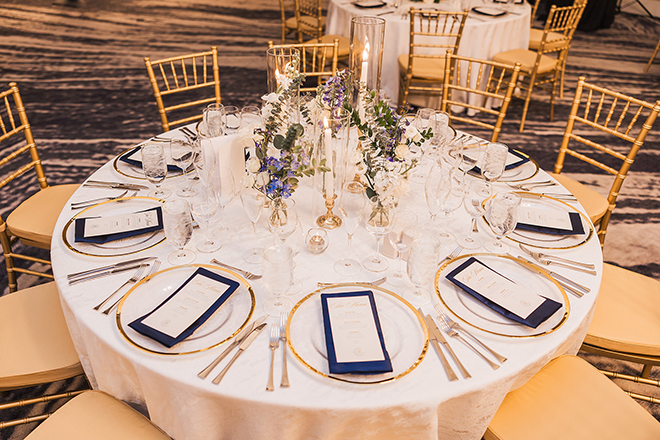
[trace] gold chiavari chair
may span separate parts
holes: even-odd
[[[652,104],[584,82],[586,77],[579,77],[574,99],[552,176],[574,194],[585,209],[591,220],[598,228],[598,237],[603,247],[610,217],[616,205],[616,201],[628,172],[649,131],[652,127],[660,110],[660,100]],[[572,179],[561,174],[567,156],[572,156],[615,176],[607,198],[590,188]],[[586,138],[577,132],[575,124],[583,124],[592,129],[596,129],[630,143],[630,148],[626,151],[617,151],[602,144]],[[622,161],[621,167],[617,169],[607,164],[617,160]],[[590,157],[584,146],[591,147],[593,156],[601,160]],[[570,148],[571,141],[579,142],[575,148]],[[615,159],[608,158],[607,154]]]
[[[539,5],[541,1],[542,0],[535,0],[532,6],[530,18],[530,27],[533,26],[535,18],[536,18],[536,14],[538,10]]]
[[[660,424],[656,419],[586,361],[575,356],[565,355],[552,360],[524,385],[508,394],[501,405],[483,437],[486,440],[554,440],[558,439],[585,440],[619,440],[624,439],[651,440],[660,438]]]
[[[37,149],[25,108],[16,83],[12,82],[9,89],[0,92],[0,100],[5,104],[0,106],[0,146],[4,155],[0,160],[0,167],[3,171],[0,185],[8,199],[18,192],[30,192],[29,188],[18,188],[29,176],[28,172],[34,171],[39,191],[20,203],[7,217],[5,222],[0,217],[0,241],[2,245],[8,276],[8,284],[11,292],[17,291],[17,273],[21,273],[53,279],[51,274],[16,266],[16,260],[20,260],[49,265],[50,261],[18,253],[14,248],[18,241],[25,245],[49,250],[54,228],[58,217],[68,200],[79,186],[71,184],[50,186],[47,181]]]
[[[308,43],[280,45],[273,45],[272,41],[268,41],[268,48],[274,48],[278,49],[285,48],[295,48],[299,50],[301,54],[301,72],[306,74],[306,82],[313,78],[317,78],[317,82],[316,86],[300,87],[300,92],[312,92],[316,91],[317,87],[322,84],[329,78],[333,76],[337,73],[338,47],[339,43],[336,38],[332,43],[328,44],[320,43]]]
[[[447,51],[445,69],[442,105],[441,109],[448,113],[451,125],[456,121],[466,123],[493,130],[491,141],[496,142],[517,82],[517,78],[520,71],[520,63],[516,63],[514,67],[489,61],[480,60],[451,54],[451,51]],[[487,115],[491,115],[494,120],[494,124],[451,111],[457,106],[469,110],[475,110]],[[470,94],[480,96],[481,105],[469,104]],[[489,100],[501,101],[501,105],[497,111],[487,105]],[[465,92],[468,96],[464,99],[452,99],[453,92]]]
[[[453,12],[422,10],[411,8],[409,12],[410,26],[409,50],[407,54],[403,54],[398,57],[398,63],[400,75],[400,84],[398,101],[399,105],[406,105],[410,92],[418,92],[429,94],[441,95],[444,76],[445,58],[445,52],[450,49],[455,55],[458,51],[463,30],[469,11]]]
[[[580,18],[586,4],[564,7],[559,8],[553,5],[548,16],[538,50],[518,49],[496,54],[492,60],[513,66],[517,62],[522,63],[521,72],[519,79],[519,87],[524,94],[516,97],[524,99],[525,103],[519,131],[523,131],[528,108],[534,88],[542,88],[550,91],[550,120],[553,120],[554,105],[557,83],[561,73],[564,60],[568,53],[572,36],[570,32],[565,36],[564,32],[576,26]],[[550,37],[553,33],[562,37],[555,39]],[[556,57],[547,55],[553,53]]]
[[[660,40],[659,40],[652,55],[647,64],[645,67],[644,71],[646,74],[650,68],[657,54],[660,49]]]
[[[61,306],[58,292],[54,282],[50,282],[25,289],[0,297],[0,345],[2,349],[2,360],[0,364],[0,392],[29,387],[61,380],[84,374],[77,354],[70,337]],[[34,399],[0,404],[0,410],[4,410],[44,402],[71,397],[83,391],[75,391],[60,394],[43,396]],[[0,428],[4,428],[44,420],[50,415],[44,414],[21,419],[0,422]]]
[[[102,391],[86,391],[68,402],[58,410],[28,435],[24,440],[87,440],[91,439],[100,440],[170,440],[169,436],[144,416],[123,402]]]
[[[305,42],[310,43],[317,43],[332,44],[335,39],[339,40],[338,53],[338,58],[343,59],[348,58],[350,51],[350,40],[346,37],[339,35],[323,35],[326,23],[326,18],[322,14],[322,5],[321,0],[294,0],[296,17],[298,29],[297,28],[298,42],[303,44],[305,35],[313,39]]]
[[[160,115],[163,131],[169,131],[171,127],[201,119],[204,107],[210,103],[221,103],[220,83],[217,53],[217,47],[213,46],[210,51],[167,58],[155,61],[151,61],[149,57],[144,59]],[[176,112],[178,119],[171,121],[167,118],[170,112]],[[193,112],[192,116],[180,117],[182,110],[189,114]],[[164,98],[168,100],[168,107],[164,103]],[[210,87],[212,92],[207,91]]]
[[[297,19],[295,15],[295,4],[294,0],[280,0],[280,7],[282,27],[282,40],[281,44],[286,44],[286,38],[288,34],[295,33],[297,35],[298,29]],[[296,37],[297,42],[297,36]]]

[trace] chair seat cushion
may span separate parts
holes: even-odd
[[[318,21],[316,18],[308,16],[302,16],[300,19],[301,26],[304,30],[313,32],[317,29],[317,25]],[[321,17],[321,29],[324,30],[326,25],[326,17]]]
[[[516,49],[496,54],[493,58],[493,61],[513,66],[514,66],[516,62],[521,62],[521,71],[528,73],[532,73],[538,52],[524,49]],[[542,74],[550,72],[556,68],[557,60],[546,55],[542,55],[537,73]]]
[[[318,39],[313,39],[305,42],[314,44],[318,43],[327,44],[332,44],[336,38],[338,41],[338,58],[344,58],[349,56],[350,52],[350,42],[349,38],[339,35],[331,35],[324,35],[320,40]]]
[[[444,77],[445,63],[444,57],[438,58],[413,58],[413,70],[412,72],[413,78],[429,80],[435,80],[442,81]],[[406,73],[408,68],[409,54],[401,54],[398,58],[398,63],[399,69],[402,74]]]
[[[64,185],[50,186],[39,191],[23,202],[8,216],[6,222],[9,234],[19,237],[24,244],[45,249],[49,249],[54,228],[60,213],[69,199],[80,185],[74,184]]]
[[[551,50],[560,48],[566,45],[566,38],[563,34],[550,31],[546,39],[545,50]],[[533,51],[537,51],[539,49],[540,45],[543,35],[543,29],[530,28],[530,37],[529,44],[528,48]]]
[[[619,352],[655,356],[660,356],[660,282],[649,277],[609,264],[604,264],[603,276],[593,318],[584,342],[589,345]]]
[[[26,440],[141,440],[166,440],[171,438],[152,423],[145,417],[123,402],[101,391],[87,391],[73,398],[42,423],[26,437]]]
[[[0,390],[19,388],[69,378],[83,373],[78,356],[72,343],[61,307],[58,291],[53,281],[0,297],[0,347],[2,347],[2,361],[0,361]]]
[[[647,440],[660,439],[660,424],[650,414],[595,368],[582,359],[574,356],[562,356],[550,362],[522,387],[508,394],[490,424],[484,436],[484,440],[554,440],[558,439],[585,440],[619,440],[624,439]]]
[[[566,188],[571,193],[575,196],[585,209],[585,210],[592,222],[592,223],[597,224],[607,211],[609,206],[607,199],[592,189],[581,183],[562,174],[558,174],[550,173],[550,175]]]
[[[297,30],[297,21],[296,17],[292,17],[285,20],[285,26],[288,30],[289,29]]]

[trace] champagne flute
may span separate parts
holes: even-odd
[[[218,137],[224,135],[226,124],[226,115],[224,106],[219,103],[213,103],[208,105],[203,114],[203,121],[206,127],[206,132],[209,137]]]
[[[426,234],[420,234],[412,243],[407,265],[407,272],[410,279],[414,286],[404,291],[404,295],[408,301],[417,306],[428,304],[432,300],[429,291],[423,287],[432,281],[437,269],[437,265],[441,245],[440,241],[437,237]]]
[[[478,232],[477,225],[477,220],[484,215],[485,211],[484,202],[487,196],[487,183],[479,180],[472,180],[465,190],[464,207],[466,211],[472,219],[472,224],[466,236],[458,240],[459,244],[466,249],[478,249],[481,245],[480,241],[473,237],[473,232]]]
[[[164,199],[171,195],[171,191],[161,188],[160,186],[166,177],[167,173],[167,165],[164,150],[161,143],[152,142],[142,145],[141,150],[142,165],[145,176],[150,183],[154,184],[156,188],[147,195],[154,197]]]
[[[376,237],[377,243],[376,253],[362,262],[363,267],[368,270],[374,272],[380,272],[384,271],[389,267],[389,263],[382,257],[381,248],[383,237],[388,234],[392,226],[392,218],[394,207],[389,199],[382,199],[377,195],[370,199],[369,213],[366,220],[366,230]]]
[[[230,135],[238,133],[240,126],[240,111],[238,107],[234,106],[225,106],[226,130],[226,134]]]
[[[281,199],[271,200],[269,207],[269,212],[268,223],[270,231],[278,237],[283,244],[288,236],[293,233],[297,225],[298,216],[297,215],[295,201],[290,198],[286,199]]]
[[[244,209],[252,225],[255,240],[257,239],[256,226],[264,207],[265,197],[263,193],[252,187],[245,187],[240,195],[240,198]],[[258,264],[262,262],[263,248],[259,247],[254,247],[247,250],[243,253],[244,260],[250,263]]]
[[[236,191],[235,181],[233,173],[231,169],[226,167],[216,167],[212,180],[214,188],[218,196],[220,219],[220,225],[216,231],[216,235],[221,237],[229,235],[233,229],[227,226],[224,220],[224,212],[226,207],[231,201],[235,195]]]
[[[295,256],[302,250],[304,243],[305,232],[303,231],[301,221],[297,219],[294,231],[284,240],[284,244],[288,245],[292,250],[292,279],[290,288],[286,294],[289,295],[294,295],[298,293],[302,290],[302,282],[295,275],[295,267],[296,269]]]
[[[197,244],[197,250],[204,253],[210,253],[222,248],[222,243],[217,239],[213,239],[209,230],[209,223],[211,218],[217,213],[218,207],[218,200],[214,188],[200,183],[196,185],[195,193],[190,199],[190,204],[192,213],[195,219],[199,224],[204,237],[204,241]]]
[[[359,262],[351,258],[351,247],[353,236],[359,224],[363,217],[367,200],[364,187],[360,182],[353,181],[344,183],[338,208],[338,212],[342,220],[342,224],[346,232],[348,239],[348,243],[346,251],[346,257],[339,260],[335,263],[334,268],[337,273],[346,276],[350,276],[357,275],[361,270],[361,266]]]
[[[406,211],[401,211],[394,214],[392,229],[388,235],[389,243],[398,251],[397,268],[394,274],[387,280],[388,284],[399,287],[407,284],[404,273],[402,269],[403,254],[408,251],[413,240],[416,235],[417,217],[414,213]]]
[[[282,296],[290,289],[292,282],[292,257],[293,253],[290,246],[280,243],[267,248],[263,251],[263,260],[262,267],[263,281],[267,290],[273,295],[264,302],[263,311],[271,316],[279,316],[280,313],[290,310],[293,305],[292,301]]]
[[[502,176],[504,172],[508,155],[508,146],[502,143],[496,142],[489,142],[486,146],[479,162],[480,171],[483,178],[488,184],[488,196],[492,195],[492,184]]]
[[[451,190],[451,175],[448,167],[439,165],[434,165],[429,172],[425,185],[425,194],[430,216],[431,222],[434,223],[438,214],[441,210],[445,200],[448,196]]]
[[[188,174],[187,170],[192,165],[195,154],[192,144],[187,140],[176,138],[170,139],[170,154],[174,162],[183,171],[185,182],[184,187],[177,190],[176,194],[182,197],[189,197],[194,194]]]
[[[506,244],[502,243],[502,239],[513,231],[517,224],[518,207],[521,205],[521,198],[518,194],[511,192],[497,193],[491,200],[487,216],[487,218],[496,236],[496,241],[486,243],[485,247],[488,251],[496,253],[505,253],[509,251],[510,247]]]
[[[190,240],[193,232],[192,218],[188,202],[182,199],[175,199],[166,202],[163,206],[163,219],[164,231],[168,242],[169,242],[178,249],[168,256],[168,260],[171,264],[176,265],[188,264],[194,261],[196,257],[195,252],[184,249]]]
[[[441,202],[441,209],[437,218],[441,224],[447,225],[447,220],[453,217],[453,212],[457,210],[463,203],[465,190],[464,185],[464,174],[455,172],[451,168],[446,171],[449,176],[448,182],[449,190],[448,194]],[[443,240],[443,244],[455,241],[455,237],[447,231],[447,227],[441,227],[440,238]]]

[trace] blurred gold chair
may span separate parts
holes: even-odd
[[[517,82],[517,78],[520,71],[520,63],[516,63],[514,68],[503,64],[454,55],[448,50],[446,56],[442,105],[441,109],[449,115],[450,123],[457,121],[493,130],[491,141],[496,142]],[[494,125],[465,115],[470,109],[495,117]],[[481,105],[469,104],[470,94],[481,96]],[[497,111],[488,106],[488,99],[501,101],[500,107]],[[454,91],[467,93],[466,99],[451,99]],[[452,111],[456,106],[464,108],[466,113],[453,114]]]
[[[210,103],[221,103],[219,71],[217,53],[217,49],[214,45],[210,51],[168,58],[155,61],[151,61],[147,56],[144,60],[159,110],[163,131],[169,131],[172,127],[188,123],[202,118],[204,108]],[[183,109],[189,114],[193,111],[193,116],[186,116],[172,121],[168,120],[168,113],[175,112],[180,116]],[[163,98],[167,97],[169,106],[165,106]],[[210,87],[212,91],[202,90]],[[192,97],[193,101],[186,100]],[[205,98],[201,96],[211,95]]]
[[[323,35],[326,24],[326,18],[322,14],[322,4],[321,0],[294,0],[297,25],[298,42],[332,44],[336,38],[339,42],[338,49],[338,58],[343,59],[348,58],[350,51],[350,42],[349,38],[339,35]],[[304,35],[313,38],[308,41],[304,41]]]
[[[586,77],[579,77],[574,99],[552,176],[575,195],[585,209],[591,220],[598,228],[598,237],[603,247],[610,217],[614,208],[624,180],[660,110],[660,100],[652,104],[584,82]],[[581,183],[560,174],[563,170],[566,155],[572,156],[615,176],[607,198]],[[630,148],[626,151],[618,151],[577,134],[576,123],[584,124],[591,129],[596,129],[631,143]],[[603,152],[623,162],[618,170],[603,162]],[[597,160],[589,156],[584,146],[593,148]],[[568,148],[571,140],[578,142],[578,148]],[[611,159],[607,163],[614,163]]]
[[[401,54],[398,58],[398,64],[400,75],[400,82],[398,102],[400,106],[404,106],[408,101],[408,97],[411,92],[440,95],[442,94],[442,84],[445,74],[445,51],[450,50],[457,55],[463,30],[468,14],[468,10],[461,12],[453,12],[422,10],[411,8],[409,12],[410,30],[409,50],[407,54]]]
[[[336,38],[332,43],[328,44],[320,43],[310,43],[277,45],[273,45],[272,41],[268,41],[268,48],[295,48],[299,50],[301,54],[301,72],[306,75],[306,82],[313,78],[317,78],[317,82],[316,86],[301,87],[300,92],[315,92],[318,86],[322,84],[329,78],[333,76],[337,73],[338,47],[339,42]]]
[[[541,1],[542,0],[535,0],[533,4],[531,9],[530,20],[530,27],[533,26],[535,20],[539,5]]]
[[[51,274],[15,266],[15,259],[50,265],[50,261],[18,253],[12,247],[19,241],[25,245],[49,250],[55,223],[66,203],[79,186],[74,184],[50,186],[47,181],[17,84],[12,82],[9,89],[0,92],[0,100],[5,104],[0,106],[0,145],[6,154],[0,160],[0,167],[3,168],[0,188],[4,188],[6,201],[17,193],[33,191],[29,188],[15,187],[29,176],[20,177],[33,169],[40,190],[22,202],[7,216],[6,221],[0,218],[0,240],[3,249],[8,276],[9,291],[13,292],[17,290],[17,273],[21,273],[53,279]]]
[[[298,30],[297,19],[295,15],[295,0],[279,0],[280,4],[281,19],[282,25],[282,39],[281,44],[286,44],[286,39],[289,34],[294,33],[296,34],[296,38],[293,40],[297,41],[297,34]]]
[[[549,91],[551,96],[550,107],[550,120],[553,121],[554,104],[557,85],[572,37],[572,33],[563,34],[577,25],[586,4],[579,5],[559,8],[553,5],[547,18],[540,45],[536,51],[525,49],[516,49],[496,54],[493,58],[494,61],[513,66],[517,61],[522,64],[519,80],[519,86],[524,95],[516,96],[525,100],[520,127],[520,133],[523,129],[533,89],[542,88]],[[549,54],[556,54],[556,58],[548,55]],[[561,36],[556,39],[550,35]]]
[[[652,55],[647,64],[645,67],[644,71],[646,74],[650,68],[660,48],[660,40],[659,40]]]
[[[72,343],[62,310],[58,292],[54,282],[50,282],[25,289],[0,297],[0,345],[2,349],[2,360],[0,364],[0,392],[43,384],[61,380],[84,374],[80,361]],[[82,392],[82,390],[15,402],[0,403],[0,410],[8,409],[42,402],[71,397]],[[17,420],[0,422],[0,428],[38,421],[48,418],[48,413]]]
[[[68,402],[30,433],[24,440],[170,440],[169,436],[144,416],[123,402],[102,391],[87,391]]]
[[[650,414],[586,361],[575,356],[565,355],[552,360],[524,385],[508,394],[501,405],[483,437],[486,440],[555,440],[559,439],[582,440],[620,440],[624,439],[645,440],[652,440],[660,438],[660,423]]]

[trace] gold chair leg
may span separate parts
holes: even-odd
[[[651,57],[644,70],[644,73],[648,72],[648,71],[652,64],[654,59],[658,52],[660,48],[660,40],[659,40]]]
[[[17,282],[16,275],[14,271],[14,260],[11,254],[11,243],[9,238],[4,232],[0,232],[0,242],[2,246],[4,254],[5,259],[5,263],[8,276],[8,286],[11,293],[18,291],[17,290]]]
[[[525,101],[525,103],[522,116],[520,125],[519,132],[523,132],[524,128],[524,124],[526,119],[526,116],[531,98],[531,96],[533,88],[533,82],[534,78],[531,78],[530,84]]]

